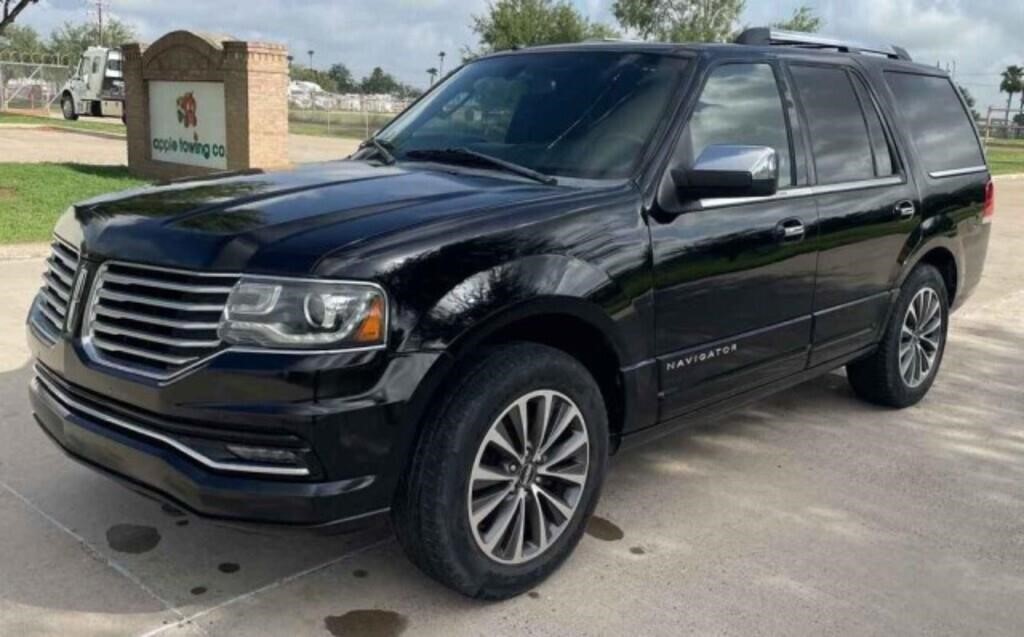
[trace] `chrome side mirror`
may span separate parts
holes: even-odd
[[[681,196],[688,199],[769,196],[776,194],[779,172],[777,153],[773,148],[762,146],[734,145],[712,145],[704,149],[691,167],[671,170],[675,185]]]

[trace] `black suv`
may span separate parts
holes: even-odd
[[[729,46],[607,42],[545,47],[495,54],[463,65],[345,160],[278,173],[229,174],[107,196],[76,205],[59,220],[45,282],[27,320],[35,362],[30,398],[42,429],[74,459],[198,515],[227,521],[347,529],[388,514],[408,554],[424,571],[468,596],[503,599],[535,585],[571,554],[597,501],[610,453],[844,366],[856,394],[878,404],[904,408],[923,399],[941,365],[950,310],[964,302],[981,277],[993,210],[993,190],[983,151],[966,106],[946,73],[911,62],[905,51],[756,29]]]

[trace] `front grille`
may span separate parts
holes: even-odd
[[[79,262],[79,255],[77,251],[59,240],[55,240],[51,246],[51,256],[46,260],[47,269],[43,276],[43,285],[40,291],[40,298],[38,309],[44,324],[41,326],[49,333],[60,333],[64,327],[72,294],[73,285]]]
[[[98,272],[90,298],[84,334],[95,356],[103,362],[129,368],[152,377],[168,377],[221,349],[222,344],[217,334],[218,324],[229,294],[239,277],[235,274],[193,272],[109,261]]]

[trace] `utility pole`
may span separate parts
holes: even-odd
[[[90,0],[90,4],[92,5],[91,13],[95,14],[95,19],[97,28],[98,46],[104,46],[104,25],[105,13],[109,13],[109,0]]]

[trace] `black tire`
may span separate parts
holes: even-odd
[[[461,367],[426,423],[393,509],[393,520],[398,539],[412,561],[425,573],[462,594],[479,599],[506,599],[530,590],[560,566],[577,545],[598,500],[607,465],[609,435],[606,409],[600,390],[586,368],[575,359],[557,349],[533,343],[513,343],[486,349],[474,360]],[[470,474],[485,436],[503,411],[518,399],[536,390],[552,390],[572,399],[582,415],[589,439],[588,472],[575,510],[562,531],[547,550],[522,564],[507,564],[491,559],[476,542],[467,510],[469,504]]]
[[[74,102],[72,98],[69,94],[64,94],[61,100],[61,106],[64,119],[74,121],[78,119],[78,115],[75,110]]]
[[[943,278],[937,269],[931,265],[921,264],[913,271],[904,283],[877,350],[870,356],[847,365],[848,380],[856,395],[866,401],[887,407],[904,408],[916,404],[927,394],[939,371],[946,344],[949,320],[948,295]],[[938,298],[941,323],[934,361],[928,372],[916,387],[909,384],[900,370],[900,348],[901,336],[908,309],[916,296],[927,288],[933,290]]]

